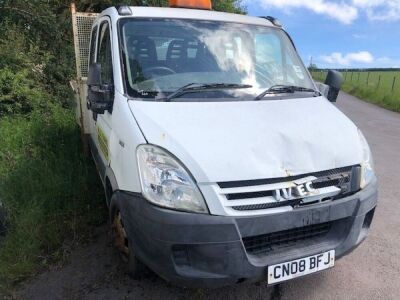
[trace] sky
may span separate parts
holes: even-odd
[[[308,66],[312,57],[313,62],[320,68],[351,68],[400,67],[400,0],[341,0],[337,1],[331,0],[244,0],[243,3],[247,8],[249,15],[256,16],[272,16],[279,19],[286,30],[291,36],[304,62]]]

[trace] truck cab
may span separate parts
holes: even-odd
[[[333,267],[336,260],[352,251],[366,238],[377,203],[377,185],[371,152],[362,132],[334,105],[340,86],[340,75],[331,71],[325,85],[316,84],[303,64],[290,37],[275,18],[254,17],[211,11],[209,1],[171,1],[172,8],[114,6],[93,17],[88,45],[87,76],[80,77],[76,83],[78,119],[103,183],[117,247],[126,260],[131,276],[138,277],[145,266],[172,283],[190,287],[217,287],[248,281],[264,280],[270,285]]]

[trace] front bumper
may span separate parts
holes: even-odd
[[[308,256],[334,249],[337,259],[349,253],[366,238],[377,202],[377,185],[375,181],[365,189],[349,197],[327,203],[299,208],[284,213],[264,216],[242,217],[230,217],[195,214],[173,211],[154,206],[137,194],[118,192],[117,204],[120,208],[129,240],[137,257],[158,275],[175,284],[188,287],[218,287],[246,281],[256,281],[266,278],[267,266]],[[333,223],[329,233],[316,240],[296,244],[267,254],[255,255],[248,252],[243,242],[243,238],[275,233],[322,223]]]

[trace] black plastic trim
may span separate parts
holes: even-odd
[[[356,194],[336,201],[272,215],[241,217],[203,215],[169,210],[152,205],[138,193],[118,191],[114,195],[110,210],[117,206],[120,208],[129,240],[135,250],[135,255],[159,276],[179,286],[192,287],[218,287],[235,284],[236,282],[265,280],[265,271],[267,266],[317,254],[334,249],[337,259],[351,252],[367,237],[368,229],[363,227],[367,214],[377,206],[377,186],[375,181]],[[284,231],[333,221],[336,225],[327,236],[319,236],[315,241],[309,241],[264,255],[253,255],[246,252],[242,239],[248,237],[256,237],[262,235],[286,233]],[[367,224],[372,216],[371,212],[367,219]]]
[[[116,177],[111,167],[107,166],[105,174],[105,177],[109,180],[113,191],[119,190],[118,184],[116,178]]]
[[[103,161],[100,155],[97,147],[91,136],[90,135],[89,142],[89,143],[92,155],[93,158],[96,166],[99,173],[100,178],[104,186],[105,182],[105,178],[106,170],[107,166],[106,165]]]
[[[279,183],[288,181],[292,181],[309,176],[321,177],[325,175],[329,175],[330,173],[334,173],[347,172],[351,171],[354,166],[348,166],[350,167],[345,167],[328,170],[321,171],[292,176],[275,178],[250,180],[238,181],[222,182],[218,182],[219,187],[223,189],[225,188],[229,188],[244,187],[262,185],[268,184]]]

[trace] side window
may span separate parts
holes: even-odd
[[[100,25],[99,36],[99,41],[97,49],[97,63],[101,63],[102,77],[103,84],[112,84],[113,82],[112,54],[111,48],[110,31],[108,22],[104,22]]]
[[[90,51],[89,66],[94,63],[95,59],[96,42],[97,40],[97,32],[98,26],[96,26],[92,29],[91,38],[90,47]]]

